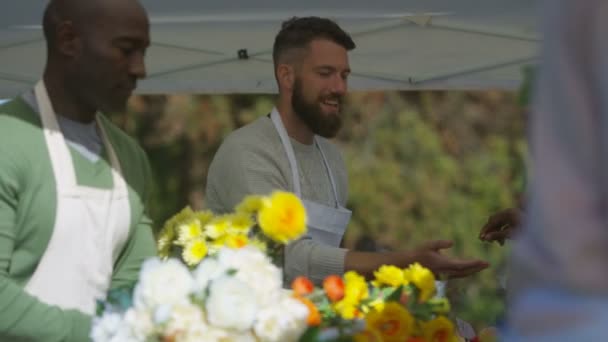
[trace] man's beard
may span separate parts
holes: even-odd
[[[333,96],[332,95],[328,96],[338,101],[338,113],[324,114],[320,106],[321,99],[316,103],[306,101],[302,93],[302,88],[300,80],[296,80],[293,90],[292,99],[292,107],[297,116],[303,121],[314,134],[327,138],[332,138],[336,136],[342,124],[340,113],[342,106],[342,97],[337,95]]]

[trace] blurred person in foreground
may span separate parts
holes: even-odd
[[[346,166],[338,149],[329,139],[334,138],[341,126],[343,102],[350,72],[348,52],[356,47],[350,36],[331,20],[317,17],[302,17],[286,21],[275,39],[273,50],[274,71],[279,91],[278,101],[272,112],[233,132],[225,139],[212,161],[208,174],[206,194],[209,208],[218,213],[228,212],[248,194],[268,194],[275,190],[285,190],[293,192],[303,200],[308,216],[308,231],[305,237],[286,246],[284,253],[284,265],[285,285],[289,285],[295,277],[305,275],[318,285],[330,274],[340,275],[352,269],[370,278],[375,270],[385,263],[403,267],[417,261],[439,275],[458,277],[471,275],[487,267],[484,261],[448,257],[440,252],[452,246],[450,241],[431,241],[409,251],[363,252],[339,248],[352,213],[345,207],[348,193]]]
[[[608,98],[608,44],[604,43],[608,30],[608,2],[601,0],[575,1],[555,0],[546,2],[542,61],[533,109],[531,139],[533,174],[525,222],[513,245],[508,294],[509,299],[507,328],[504,336],[506,341],[599,341],[608,338]]]
[[[149,42],[148,18],[142,6],[136,0],[50,0],[45,11],[43,25],[47,46],[47,61],[42,78],[34,88],[0,106],[0,341],[88,341],[97,299],[104,299],[109,289],[130,286],[135,283],[143,260],[156,254],[150,219],[146,213],[146,199],[150,191],[150,172],[146,156],[136,142],[111,123],[102,113],[124,111],[127,101],[139,78],[145,77],[144,54]]]

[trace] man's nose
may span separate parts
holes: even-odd
[[[131,58],[130,65],[130,69],[129,71],[131,74],[139,79],[142,79],[146,77],[145,57],[143,52],[135,52]]]

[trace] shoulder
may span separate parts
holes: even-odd
[[[0,137],[4,138],[2,142],[7,142],[8,139],[15,139],[20,141],[27,138],[32,134],[37,134],[42,136],[41,126],[41,122],[38,114],[24,101],[18,97],[0,105]]]
[[[279,136],[274,127],[271,120],[265,116],[263,116],[248,124],[230,133],[223,141],[214,157],[214,162],[224,161],[233,162],[245,162],[254,164],[262,159],[272,158],[282,147]]]
[[[146,154],[140,144],[133,138],[109,120],[105,115],[100,115],[100,121],[109,139],[119,158],[127,158],[131,159],[135,158],[140,161],[144,161],[147,160]]]

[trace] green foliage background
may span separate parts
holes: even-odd
[[[469,321],[479,328],[497,323],[504,311],[504,303],[498,280],[504,271],[505,247],[480,242],[477,238],[479,231],[491,213],[516,205],[525,185],[525,167],[526,147],[524,130],[525,114],[515,93],[487,91],[483,92],[397,92],[355,93],[348,96],[344,127],[336,140],[344,153],[349,171],[350,197],[348,205],[353,211],[353,218],[346,237],[346,245],[352,248],[361,236],[370,236],[386,249],[409,249],[428,239],[452,239],[456,246],[445,252],[452,255],[480,258],[490,261],[492,268],[470,278],[450,282],[449,292],[457,316]],[[152,202],[152,210],[158,226],[184,206],[205,208],[204,190],[207,170],[212,157],[224,137],[233,130],[271,111],[273,96],[251,95],[202,96],[176,95],[172,96],[139,96],[131,99],[129,115],[113,116],[113,120],[130,134],[138,139],[148,153],[155,174],[156,186]]]

